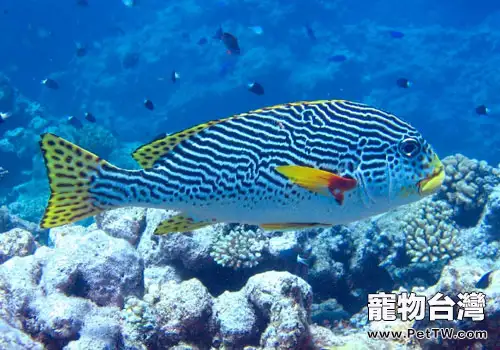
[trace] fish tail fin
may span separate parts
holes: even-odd
[[[100,175],[102,169],[118,169],[106,161],[86,150],[53,134],[47,133],[42,135],[40,142],[40,147],[43,154],[50,186],[51,195],[43,217],[40,223],[40,228],[52,228],[75,222],[97,214],[105,210],[119,206],[102,203],[102,198],[91,193],[94,186]]]

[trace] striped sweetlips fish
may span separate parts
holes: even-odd
[[[417,200],[438,190],[445,176],[443,165],[428,143],[415,128],[393,115],[362,104],[337,100],[289,103],[260,109],[205,123],[158,139],[137,149],[132,155],[143,170],[127,170],[119,168],[91,153],[53,134],[43,134],[40,143],[48,172],[52,194],[40,227],[49,228],[71,223],[113,208],[133,206],[172,209],[181,213],[161,223],[156,229],[157,234],[189,231],[218,222],[242,223],[258,225],[267,230],[280,230],[344,224],[378,214]]]

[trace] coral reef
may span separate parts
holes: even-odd
[[[122,322],[122,326],[125,342],[133,348],[141,348],[141,344],[149,344],[154,343],[156,330],[156,316],[150,306],[150,304],[136,297],[129,297],[125,302],[124,307],[121,313]]]
[[[104,231],[109,235],[116,238],[122,238],[126,240],[131,244],[135,246],[138,243],[140,236],[144,230],[146,225],[146,209],[140,208],[124,208],[111,211],[107,211],[96,216],[95,220],[98,228]]]
[[[302,279],[287,272],[270,271],[251,277],[239,291],[225,292],[214,299],[200,280],[193,278],[182,281],[175,268],[160,263],[150,256],[145,259],[140,256],[142,240],[150,241],[151,237],[147,235],[149,224],[141,231],[136,224],[131,230],[125,223],[136,223],[147,218],[154,220],[170,214],[156,210],[144,211],[131,208],[101,214],[98,223],[85,228],[80,226],[67,226],[50,230],[50,239],[54,248],[42,247],[35,250],[33,237],[27,232],[17,229],[2,235],[0,242],[7,242],[8,259],[0,267],[0,317],[23,336],[29,335],[42,344],[71,349],[84,348],[113,348],[122,342],[132,348],[181,346],[181,344],[196,344],[201,348],[207,348],[214,344],[228,348],[241,348],[247,345],[284,348],[306,346],[310,340],[309,327],[312,299],[311,287]],[[164,241],[172,241],[164,246],[168,261],[173,262],[173,251],[169,252],[169,244],[183,242],[171,234]],[[185,244],[185,252],[195,252],[193,237],[185,236],[192,240]],[[209,254],[208,243],[203,251],[205,262]],[[130,236],[139,241],[136,247],[130,243]],[[186,266],[193,267],[193,262],[186,261]],[[120,235],[119,228],[123,228],[126,232]],[[145,267],[142,261],[149,261]]]
[[[316,284],[324,283],[333,286],[340,286],[346,274],[349,264],[349,258],[352,253],[352,248],[350,240],[348,238],[351,233],[351,231],[344,227],[336,228],[322,230],[317,236],[311,240],[312,250],[311,254],[314,258],[314,262],[309,271],[309,275],[311,283]]]
[[[10,113],[10,117],[0,127],[0,157],[4,169],[0,168],[0,179],[2,183],[0,190],[0,197],[6,197],[6,201],[2,201],[2,205],[10,202],[9,206],[12,212],[20,215],[23,219],[33,221],[37,220],[33,214],[39,215],[44,205],[37,201],[40,195],[46,194],[39,188],[31,192],[29,196],[23,196],[21,192],[24,185],[36,176],[40,178],[40,173],[35,172],[43,166],[39,155],[37,143],[39,135],[49,123],[44,117],[41,108],[33,108],[41,105],[29,100],[8,84],[8,80],[0,76],[0,113]],[[48,188],[46,182],[43,188]],[[5,169],[9,169],[8,176],[6,171]]]
[[[392,321],[375,321],[367,322],[367,308],[365,307],[357,314],[353,315],[347,324],[329,329],[315,326],[310,327],[313,341],[316,347],[347,349],[413,349],[445,348],[463,348],[469,344],[469,340],[435,338],[427,339],[377,339],[368,337],[368,332],[379,331],[403,331],[406,335],[406,330],[411,327],[417,330],[424,330],[430,328],[441,328],[448,327],[457,330],[469,330],[482,329],[488,331],[489,335],[487,340],[477,341],[476,348],[494,349],[498,338],[498,323],[500,319],[500,306],[498,302],[500,293],[500,273],[493,273],[489,286],[482,290],[486,296],[485,321],[476,323],[465,322],[457,320],[453,321],[439,321],[429,322],[428,317],[422,321],[403,321],[399,319]],[[476,291],[475,285],[482,275],[492,268],[498,271],[498,262],[496,267],[490,262],[460,257],[451,261],[445,267],[439,280],[436,284],[427,288],[415,287],[410,290],[429,299],[438,292],[451,296],[455,296],[465,291]],[[394,293],[409,292],[403,289],[391,291]]]
[[[31,159],[38,149],[37,142],[39,135],[35,133],[32,129],[29,129],[21,127],[16,127],[18,128],[8,129],[3,135],[2,141],[0,144],[0,151],[6,153],[11,153],[15,155],[17,159],[27,164],[31,165]]]
[[[480,221],[479,228],[487,232],[490,237],[496,240],[500,240],[500,232],[498,229],[500,226],[500,185],[494,188],[490,195],[486,206],[484,210]]]
[[[280,261],[290,262],[307,240],[313,246],[309,282],[287,271],[267,271],[250,276],[241,287],[212,294],[214,268],[222,268],[211,256],[222,235],[237,231],[248,240],[254,240],[256,232],[252,227],[219,224],[184,234],[172,234],[160,237],[151,234],[158,223],[176,213],[153,209],[124,208],[100,214],[90,227],[67,226],[50,230],[51,248],[36,246],[30,233],[17,228],[0,235],[0,250],[5,261],[0,266],[0,317],[6,324],[6,335],[0,338],[6,345],[26,344],[25,348],[41,346],[72,349],[125,347],[129,349],[169,348],[274,349],[343,346],[374,349],[400,344],[396,341],[368,339],[366,330],[398,330],[412,325],[404,322],[366,322],[366,294],[383,288],[389,290],[397,285],[387,276],[397,276],[388,272],[388,264],[405,266],[399,251],[405,247],[401,231],[394,221],[409,222],[407,229],[418,228],[419,219],[438,228],[449,222],[452,213],[448,203],[426,199],[416,205],[345,227],[273,234],[271,238],[262,233],[257,243],[262,253],[260,263],[270,269],[280,267]],[[492,256],[458,258],[439,249],[440,253],[450,255],[438,282],[432,286],[413,284],[410,289],[426,295],[439,291],[450,293],[472,288],[482,275],[494,267]],[[476,230],[486,233],[498,230],[498,196],[496,188],[490,196],[486,211]],[[493,320],[498,315],[499,303],[488,301],[487,312]],[[498,289],[485,292],[490,299],[498,295]],[[230,270],[234,274],[243,273],[249,269]],[[318,303],[313,305],[313,290]],[[436,254],[432,249],[425,254]]]
[[[475,227],[464,229],[462,230],[458,239],[458,243],[469,256],[481,259],[489,259],[498,260],[500,256],[500,184],[493,189],[493,190],[488,198],[488,200],[478,223]]]
[[[185,269],[192,271],[198,271],[206,267],[208,262],[211,260],[209,254],[214,236],[218,230],[222,229],[223,225],[216,225],[202,228],[188,234],[177,233],[162,237],[154,235],[154,231],[160,222],[176,214],[175,212],[155,209],[148,209],[146,212],[146,226],[141,234],[141,238],[137,246],[137,250],[141,255],[146,266],[162,266],[174,263],[177,263]]]
[[[340,226],[309,233],[312,250],[308,263],[310,267],[308,273],[308,281],[312,286],[319,300],[334,298],[340,303],[347,306],[347,311],[352,312],[366,303],[366,294],[374,290],[390,288],[394,283],[388,270],[395,264],[393,254],[399,258],[401,242],[401,233],[393,222],[401,213],[396,211],[394,215],[378,217],[346,226]]]
[[[246,225],[229,225],[226,230],[220,231],[212,245],[210,255],[219,264],[226,267],[230,267],[234,269],[245,268],[251,268],[257,266],[263,258],[263,254],[268,246],[269,240],[263,231],[257,228]]]
[[[498,231],[492,232],[487,229],[488,227],[480,224],[479,226],[461,230],[456,240],[457,244],[461,249],[462,252],[466,252],[467,256],[468,256],[480,259],[496,259],[500,258],[500,242],[496,236]]]
[[[336,299],[327,299],[321,303],[312,305],[312,321],[317,324],[324,325],[329,325],[333,324],[338,321],[344,320],[349,318],[349,315],[337,301]]]
[[[27,221],[20,218],[10,212],[7,207],[1,205],[0,210],[0,233],[8,231],[13,229],[18,228],[25,230],[33,234],[36,240],[46,244],[48,235],[48,230],[40,229],[38,225],[32,222]]]
[[[413,205],[412,210],[403,219],[401,223],[401,228],[406,238],[406,249],[412,263],[423,262],[438,262],[445,263],[450,259],[460,254],[461,250],[456,239],[459,231],[452,219],[453,213],[452,207],[443,201],[436,201],[431,198],[426,198]]]
[[[172,345],[182,340],[197,339],[207,337],[206,328],[211,311],[212,305],[212,298],[207,289],[196,278],[179,283],[172,280],[160,285],[152,285],[144,296],[144,300],[153,308],[155,313],[158,332],[158,343]]]
[[[310,249],[303,244],[307,239],[307,231],[297,232],[299,231],[285,231],[280,234],[274,233],[273,234],[269,241],[267,249],[270,256],[278,259],[295,258],[297,254],[301,252]]]
[[[100,125],[95,125],[85,124],[82,129],[74,129],[70,137],[75,143],[84,148],[95,153],[98,153],[101,157],[106,158],[117,148],[119,143],[114,134],[108,129]]]
[[[64,348],[68,349],[105,348],[150,349],[158,348],[189,349],[296,349],[332,347],[378,349],[384,347],[423,348],[427,346],[459,346],[460,342],[447,342],[437,339],[424,342],[369,339],[367,331],[450,326],[459,329],[476,329],[471,323],[393,322],[367,322],[366,294],[382,290],[412,291],[428,296],[438,292],[453,294],[466,290],[471,292],[486,271],[498,270],[500,213],[500,185],[491,190],[477,226],[464,229],[454,222],[454,213],[450,203],[432,197],[383,215],[353,224],[325,229],[266,233],[252,226],[217,224],[190,232],[156,236],[153,232],[158,223],[178,213],[156,209],[124,208],[100,213],[89,227],[70,225],[50,230],[49,247],[37,245],[32,233],[35,227],[9,214],[4,207],[0,212],[0,287],[0,329],[6,330],[0,337],[0,346],[7,348]],[[488,299],[486,310],[488,320],[480,325],[494,334],[500,314],[498,273],[484,289]],[[222,266],[216,254],[232,255]],[[296,262],[298,253],[304,260]]]
[[[87,298],[98,305],[113,305],[122,306],[126,297],[133,295],[141,295],[143,286],[143,263],[141,258],[134,248],[126,240],[114,238],[99,230],[92,230],[87,234],[82,234],[81,230],[72,231],[72,227],[63,227],[50,230],[52,235],[63,237],[55,240],[55,247],[60,249],[53,251],[52,258],[46,264],[45,272],[41,278],[41,282],[47,292],[58,292],[69,295]]]
[[[44,350],[45,348],[43,344],[35,341],[28,335],[24,333],[20,330],[10,325],[0,318],[0,349],[39,350]]]
[[[261,336],[260,345],[264,348],[273,348],[298,349],[308,346],[309,334],[308,323],[311,315],[312,295],[312,289],[305,281],[287,272],[279,272],[272,271],[256,275],[250,278],[244,290],[246,295],[249,300],[269,321]]]
[[[472,212],[476,222],[472,221],[472,226],[476,223],[478,218],[486,203],[489,195],[495,185],[500,184],[500,169],[491,167],[486,162],[468,158],[460,154],[443,158],[443,164],[445,167],[446,176],[441,190],[437,196],[443,199],[450,203],[457,212],[456,216],[460,215],[467,217],[467,212]]]
[[[44,247],[37,249],[33,255],[22,257],[13,257],[0,266],[0,316],[13,327],[23,331],[46,345],[51,344],[57,348],[67,347],[71,349],[90,348],[115,348],[122,342],[119,321],[119,308],[112,305],[122,305],[121,300],[139,290],[140,294],[142,273],[138,262],[134,263],[123,249],[124,245],[128,245],[133,250],[127,242],[107,236],[95,231],[82,236],[75,232],[64,235],[57,241],[58,245],[55,249]],[[139,271],[134,270],[134,264],[139,266]]]
[[[22,229],[16,228],[2,234],[0,234],[0,264],[15,256],[25,256],[30,255],[34,253],[37,247],[34,237],[31,233]]]
[[[258,329],[258,324],[257,315],[251,303],[242,291],[234,292],[227,291],[214,299],[212,313],[210,320],[211,324],[211,328],[216,335],[214,341],[219,336],[221,345],[228,349],[233,348],[239,348],[245,345],[259,343],[256,336]]]
[[[17,200],[9,204],[8,207],[9,211],[14,215],[20,216],[25,220],[34,222],[38,222],[42,216],[49,196],[49,190],[48,183],[45,181],[37,180],[39,181],[31,180],[13,187],[11,191],[11,195],[16,196]]]

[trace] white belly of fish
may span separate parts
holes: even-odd
[[[346,201],[343,205],[339,205],[334,198],[321,195],[313,195],[307,199],[299,201],[290,201],[283,205],[278,204],[274,202],[262,200],[251,203],[231,202],[217,202],[195,207],[183,206],[180,210],[201,221],[215,221],[220,222],[254,224],[255,225],[270,223],[316,223],[336,225],[350,223],[383,212],[387,208],[364,208],[354,201]]]

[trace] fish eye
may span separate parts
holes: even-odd
[[[411,138],[407,138],[403,140],[402,140],[399,145],[399,151],[405,156],[411,158],[415,156],[420,152],[421,148],[421,146],[417,139]]]

